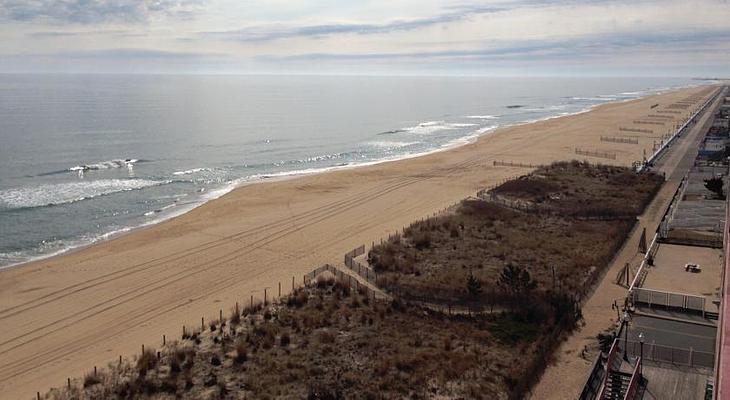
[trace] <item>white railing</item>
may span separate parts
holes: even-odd
[[[632,304],[643,303],[650,307],[656,306],[701,312],[704,318],[705,312],[705,297],[691,295],[687,294],[655,290],[636,287],[629,294]]]
[[[646,267],[648,259],[653,256],[653,251],[656,245],[658,234],[655,234],[644,256],[637,272],[629,288],[629,298],[633,290],[642,284],[643,280],[648,272]]]

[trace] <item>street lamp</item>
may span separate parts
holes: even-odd
[[[641,362],[639,372],[639,376],[643,378],[643,354],[644,336],[643,332],[640,332],[638,336],[640,344],[640,356]]]
[[[625,337],[624,344],[624,353],[623,357],[625,361],[628,361],[628,356],[627,352],[628,346],[628,330],[630,317],[629,312],[625,310],[623,313],[622,318],[622,323],[624,326],[624,333]]]

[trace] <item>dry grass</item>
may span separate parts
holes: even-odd
[[[191,339],[172,343],[163,349],[159,362],[145,353],[132,362],[126,361],[120,366],[112,365],[99,375],[99,382],[90,385],[52,391],[48,397],[57,399],[88,398],[122,399],[127,398],[159,399],[166,398],[198,399],[203,398],[316,398],[321,399],[352,398],[392,399],[407,398],[464,398],[507,399],[511,383],[508,374],[522,366],[518,356],[532,353],[537,344],[524,338],[510,339],[509,347],[498,346],[502,339],[492,332],[501,324],[502,317],[477,318],[451,317],[399,303],[375,302],[330,279],[312,287],[300,290],[293,296],[304,301],[296,307],[274,305],[243,317],[239,326],[225,332],[207,330],[199,335],[200,344]],[[265,311],[272,315],[268,321],[264,317]]]
[[[507,182],[493,190],[494,194],[507,199],[515,200],[544,211],[556,212],[563,216],[584,217],[600,217],[613,218],[640,214],[644,208],[658,190],[664,179],[660,176],[652,173],[637,174],[627,168],[602,165],[597,165],[573,161],[571,162],[559,162],[539,169],[533,173]]]
[[[638,175],[625,168],[597,166],[579,163],[559,163],[540,169],[536,173],[506,183],[494,190],[501,195],[530,202],[542,202],[550,212],[528,212],[485,201],[474,200],[464,201],[454,213],[415,223],[405,229],[404,234],[372,249],[369,254],[369,260],[379,274],[379,285],[406,298],[445,304],[465,304],[473,301],[467,290],[467,279],[472,273],[482,284],[482,294],[476,303],[490,306],[508,301],[495,283],[505,265],[517,265],[527,270],[541,289],[581,295],[600,271],[607,265],[633,226],[636,217],[657,191],[662,178],[651,174]],[[601,197],[615,190],[623,201]],[[599,209],[603,218],[583,218],[594,214]],[[609,215],[621,216],[612,220]]]
[[[607,263],[633,224],[625,219],[601,220],[574,218],[587,215],[523,212],[481,201],[465,201],[455,213],[416,223],[399,236],[372,250],[369,258],[380,273],[381,283],[396,296],[392,302],[377,302],[349,288],[346,284],[321,277],[310,287],[298,289],[282,303],[233,311],[227,321],[212,321],[206,329],[188,332],[180,342],[172,342],[162,349],[160,360],[152,350],[77,381],[73,388],[53,390],[45,397],[56,399],[242,399],[328,399],[351,398],[373,399],[430,398],[453,399],[515,399],[523,397],[548,363],[562,333],[573,329],[581,314],[574,299]],[[546,178],[527,177],[518,187],[500,192],[532,201],[559,188],[572,205],[587,201],[583,210],[594,210],[594,195],[570,186],[596,177],[601,182],[633,182],[624,169],[571,165],[544,170]],[[610,202],[613,215],[635,215],[657,189],[648,185],[622,208]],[[424,303],[467,303],[472,309],[498,305],[500,311],[471,314],[439,312]],[[511,270],[519,285],[508,290],[500,276],[507,265],[517,266]],[[543,199],[554,211],[567,207]],[[597,193],[607,190],[590,186]]]

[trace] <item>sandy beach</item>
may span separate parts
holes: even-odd
[[[594,162],[628,165],[650,153],[655,142],[673,125],[637,125],[632,122],[652,114],[654,105],[664,106],[694,96],[697,107],[713,94],[715,86],[702,86],[594,108],[589,112],[496,130],[471,144],[417,158],[242,187],[174,219],[67,254],[0,271],[0,392],[5,399],[33,398],[36,392],[65,384],[67,377],[78,377],[89,370],[140,350],[141,346],[158,346],[164,333],[169,338],[179,337],[183,325],[200,326],[200,317],[215,318],[221,308],[226,313],[235,302],[247,303],[251,296],[262,299],[266,288],[269,297],[276,297],[281,283],[282,295],[301,283],[303,274],[324,263],[342,263],[343,254],[354,247],[374,242],[419,218],[425,217],[504,179],[529,172],[529,168],[493,166],[494,160],[538,165],[558,160],[585,159]],[[574,154],[575,149],[615,154],[615,160]],[[639,144],[602,141],[601,136],[637,139]]]

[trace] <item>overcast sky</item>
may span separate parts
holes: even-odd
[[[0,0],[0,72],[288,73],[369,74],[570,75],[625,75],[730,76],[730,0],[570,0],[564,1],[526,0],[468,1],[402,0],[361,1],[345,0]]]

